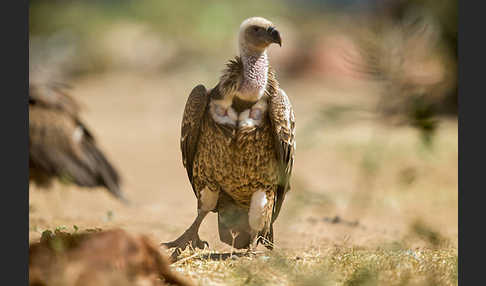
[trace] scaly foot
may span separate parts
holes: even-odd
[[[186,249],[187,246],[191,245],[193,249],[199,248],[200,249],[204,249],[205,246],[209,247],[209,244],[207,242],[200,239],[197,231],[193,231],[192,229],[187,229],[181,236],[175,240],[170,242],[160,244],[170,249],[171,248],[176,248],[171,257],[172,260],[175,261],[182,251]]]

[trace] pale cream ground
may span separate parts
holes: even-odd
[[[447,238],[457,248],[458,221],[457,212],[457,121],[449,119],[441,122],[433,151],[429,152],[421,146],[415,130],[409,128],[389,126],[372,112],[377,98],[375,85],[352,83],[346,84],[346,88],[320,81],[294,82],[282,80],[282,85],[293,102],[297,123],[297,149],[292,182],[292,189],[285,201],[281,214],[274,227],[277,247],[289,249],[330,246],[336,244],[375,245],[400,240],[408,235],[411,223],[418,218]],[[163,242],[174,239],[190,225],[196,214],[196,200],[182,165],[179,147],[180,125],[185,102],[190,91],[197,84],[202,83],[209,87],[216,83],[217,79],[194,72],[167,76],[114,73],[87,77],[74,81],[72,93],[86,107],[82,116],[98,140],[99,144],[123,176],[123,190],[132,202],[132,206],[124,206],[101,189],[91,190],[57,184],[49,191],[42,191],[30,185],[29,241],[37,241],[44,230],[64,226],[71,231],[75,224],[80,230],[97,227],[104,229],[120,227],[132,232],[149,234],[156,242]],[[217,230],[217,215],[210,214],[200,228],[200,237],[208,241],[212,249],[227,252],[230,248],[219,241]],[[336,120],[326,109],[336,105],[351,107],[351,111],[342,113]],[[337,216],[346,221],[359,221],[355,228],[343,223],[333,224],[326,222],[324,218]],[[403,179],[412,176],[411,184],[402,183]]]

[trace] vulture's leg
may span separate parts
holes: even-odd
[[[207,242],[200,239],[199,236],[198,231],[201,224],[204,219],[209,212],[198,208],[198,214],[196,218],[192,224],[180,237],[175,240],[171,242],[161,244],[167,247],[167,248],[171,248],[175,247],[180,251],[184,250],[190,243],[193,248],[198,248],[203,249],[205,245],[209,246]]]
[[[168,248],[172,248],[176,247],[176,249],[172,255],[173,260],[190,244],[194,248],[204,249],[205,245],[210,246],[207,242],[200,239],[198,234],[199,228],[202,222],[208,213],[215,208],[220,193],[210,191],[209,189],[205,188],[200,194],[198,202],[198,214],[196,218],[192,224],[180,237],[173,241],[161,244]]]
[[[252,195],[248,217],[249,221],[250,229],[250,240],[249,251],[251,252],[256,249],[257,245],[266,235],[264,229],[266,228],[266,224],[269,223],[269,218],[271,221],[271,209],[273,206],[273,204],[264,190],[258,190]]]

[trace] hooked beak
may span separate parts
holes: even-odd
[[[272,43],[275,43],[281,46],[281,39],[280,34],[278,30],[271,26],[267,29],[267,33],[270,39],[271,44]]]

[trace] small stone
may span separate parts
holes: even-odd
[[[335,216],[331,221],[331,223],[335,224],[336,223],[340,223],[341,222],[341,218],[339,216]]]

